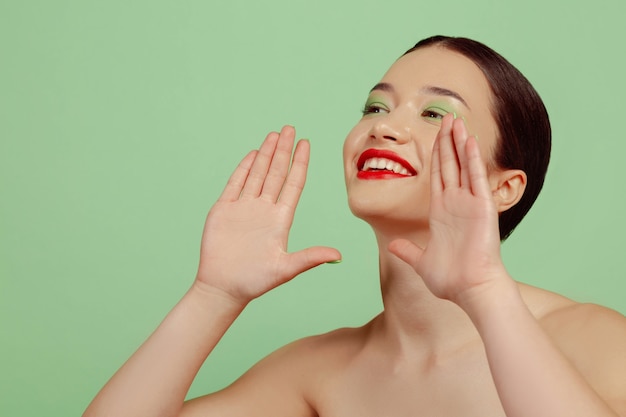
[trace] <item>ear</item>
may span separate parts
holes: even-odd
[[[527,185],[527,177],[524,171],[520,170],[498,170],[491,173],[490,178],[490,183],[494,199],[498,212],[501,213],[507,210],[516,204],[521,198]]]

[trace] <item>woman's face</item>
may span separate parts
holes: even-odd
[[[408,232],[410,227],[421,228],[427,226],[430,189],[430,163],[433,144],[439,130],[443,115],[453,112],[464,119],[469,133],[478,136],[480,149],[485,161],[491,161],[496,143],[497,128],[490,111],[490,88],[482,72],[472,61],[460,54],[440,47],[434,46],[416,50],[402,57],[394,63],[379,83],[372,89],[365,104],[363,117],[347,136],[344,146],[344,169],[350,208],[356,216],[364,219],[374,226],[378,223],[401,227],[403,232]]]

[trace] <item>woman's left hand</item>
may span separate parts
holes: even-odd
[[[424,249],[405,239],[397,239],[390,243],[389,250],[414,268],[435,296],[448,299],[458,304],[467,296],[495,281],[499,281],[506,272],[501,260],[498,220],[498,214],[489,183],[485,164],[482,160],[476,138],[468,135],[464,122],[449,115],[445,116],[434,146],[431,163],[430,237]]]

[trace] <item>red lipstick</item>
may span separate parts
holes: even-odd
[[[357,162],[358,173],[357,174],[357,178],[362,179],[384,179],[405,178],[411,176],[417,175],[417,171],[412,167],[410,163],[394,152],[388,150],[374,149],[368,149],[362,153]],[[373,158],[379,158],[388,160],[396,163],[395,169],[379,168],[365,169],[365,162]],[[400,167],[404,169],[402,172],[398,172]]]

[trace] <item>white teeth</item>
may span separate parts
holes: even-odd
[[[366,160],[363,166],[362,170],[365,171],[374,169],[383,170],[388,170],[398,174],[405,175],[409,175],[409,171],[399,163],[385,158],[371,158]]]

